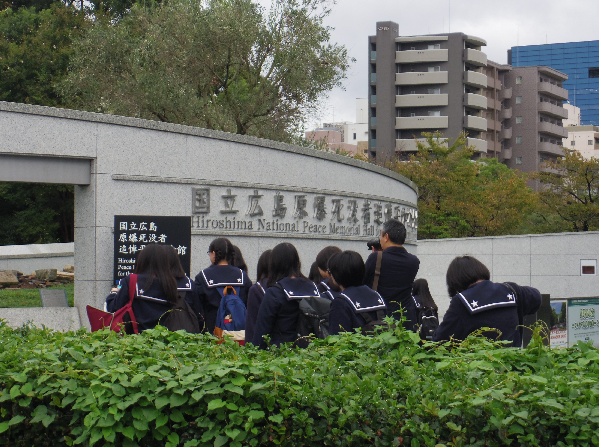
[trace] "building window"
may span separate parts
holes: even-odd
[[[428,50],[439,49],[440,49],[440,44],[429,44],[428,46]]]
[[[515,100],[516,104],[521,104],[522,102],[522,96],[516,96]]]
[[[581,260],[581,275],[596,275],[596,272],[597,260]]]
[[[571,146],[575,146],[575,141],[573,140],[570,142]]]
[[[599,78],[599,68],[597,67],[593,67],[588,69],[588,77],[591,78]]]
[[[432,66],[428,67],[428,72],[439,72],[440,70],[440,66]]]
[[[411,112],[410,115],[410,117],[414,117],[417,115],[413,112]]]
[[[593,145],[593,140],[588,140],[588,145]]]
[[[441,92],[440,88],[429,88],[428,90],[428,94],[440,94]]]
[[[516,124],[519,124],[523,122],[523,117],[521,116],[516,116]]]
[[[519,75],[516,79],[516,84],[522,84],[522,77],[520,76]]]
[[[522,136],[517,136],[516,139],[516,144],[521,144],[522,142]]]
[[[428,111],[428,116],[441,116],[441,112],[439,111]]]
[[[516,157],[515,161],[516,165],[521,165],[522,163],[522,157]]]
[[[357,136],[356,138],[356,133],[353,133],[353,140],[356,140]]]
[[[416,50],[416,47],[410,47],[410,50]]]

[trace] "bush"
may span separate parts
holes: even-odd
[[[345,334],[313,342],[308,349],[276,348],[264,351],[231,343],[217,344],[211,336],[168,331],[162,327],[127,337],[108,331],[89,333],[83,331],[63,333],[27,327],[14,330],[0,324],[0,446],[108,445],[135,446],[195,445],[298,446],[432,446],[438,444],[453,446],[599,446],[598,349],[583,343],[567,349],[549,349],[542,344],[540,329],[535,328],[533,341],[524,351],[505,347],[475,335],[460,344],[420,344],[416,335],[398,327],[368,338],[358,334]]]

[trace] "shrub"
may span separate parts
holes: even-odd
[[[83,331],[62,333],[28,327],[13,330],[0,324],[0,445],[23,446],[83,445],[88,446],[242,445],[249,446],[427,446],[440,445],[517,446],[599,446],[598,402],[598,350],[587,343],[553,351],[543,345],[539,327],[529,347],[520,351],[474,335],[461,344],[420,344],[417,335],[398,327],[370,337],[350,333],[318,340],[305,350],[283,347],[264,351],[231,343],[217,344],[211,336],[168,331],[162,327],[127,337],[108,331],[89,333]]]

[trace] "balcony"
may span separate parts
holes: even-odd
[[[501,109],[501,102],[492,98],[487,98],[487,108],[490,109],[498,110]]]
[[[487,119],[487,128],[488,130],[492,130],[498,132],[500,132],[501,128],[501,124],[499,121],[492,119]]]
[[[426,144],[426,139],[397,139],[395,145],[395,152],[418,152],[418,142]]]
[[[563,151],[561,146],[548,142],[539,142],[538,147],[538,152],[542,152],[556,156],[563,156]]]
[[[417,107],[440,106],[448,106],[448,94],[409,94],[407,95],[397,95],[395,105],[397,107]]]
[[[568,100],[568,91],[563,88],[550,83],[551,82],[538,82],[538,91],[545,94],[557,99],[564,100]]]
[[[377,52],[375,51],[370,51],[370,59],[371,61],[375,61],[377,58]]]
[[[376,73],[371,73],[370,76],[370,82],[371,84],[375,84],[377,80],[377,78]]]
[[[414,85],[437,84],[448,84],[448,72],[444,71],[439,72],[412,72],[396,73],[395,85]]]
[[[512,94],[512,89],[511,87],[502,90],[502,98],[504,99],[508,99],[512,98],[513,92]]]
[[[434,50],[415,50],[397,51],[395,61],[396,63],[405,64],[417,63],[440,62],[448,62],[448,49],[436,49]]]
[[[487,88],[487,75],[469,70],[464,73],[464,82],[465,84],[480,88]]]
[[[494,78],[490,76],[487,76],[487,87],[491,89],[500,90],[502,85],[500,80]]]
[[[505,120],[506,119],[511,119],[512,117],[512,108],[505,108],[507,109],[502,109],[501,114],[501,119]]]
[[[464,116],[463,123],[463,127],[469,129],[480,131],[486,131],[487,127],[487,120],[484,118],[475,116],[471,116],[467,115],[469,116]]]
[[[448,128],[448,116],[421,116],[417,117],[397,117],[395,129],[444,129]]]
[[[464,49],[464,61],[472,64],[485,67],[487,64],[487,57],[485,53],[481,51],[472,49]]]
[[[479,139],[473,138],[468,138],[467,141],[468,146],[472,147],[478,152],[482,153],[486,153],[487,151],[487,144],[486,140]]]
[[[370,105],[375,106],[377,103],[377,96],[375,95],[370,95]]]
[[[542,133],[548,134],[560,138],[568,138],[568,130],[560,126],[547,122],[539,122],[538,131]]]
[[[511,128],[506,128],[502,129],[501,134],[501,138],[504,139],[511,139],[512,137],[512,128],[510,127]]]
[[[538,111],[545,114],[553,116],[560,119],[564,119],[568,118],[568,111],[561,106],[556,105],[548,102],[538,102]]]
[[[464,94],[464,105],[467,106],[479,109],[486,109],[488,104],[486,96],[470,93],[466,93],[468,94]]]
[[[504,160],[510,160],[512,157],[512,148],[504,148],[501,153]]]

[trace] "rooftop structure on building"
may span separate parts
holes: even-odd
[[[569,103],[581,109],[581,125],[599,125],[599,40],[588,41],[519,46],[515,46],[508,50],[508,63],[514,67],[533,66],[547,66],[555,69],[567,75],[568,79],[564,82],[563,86],[568,92]]]

